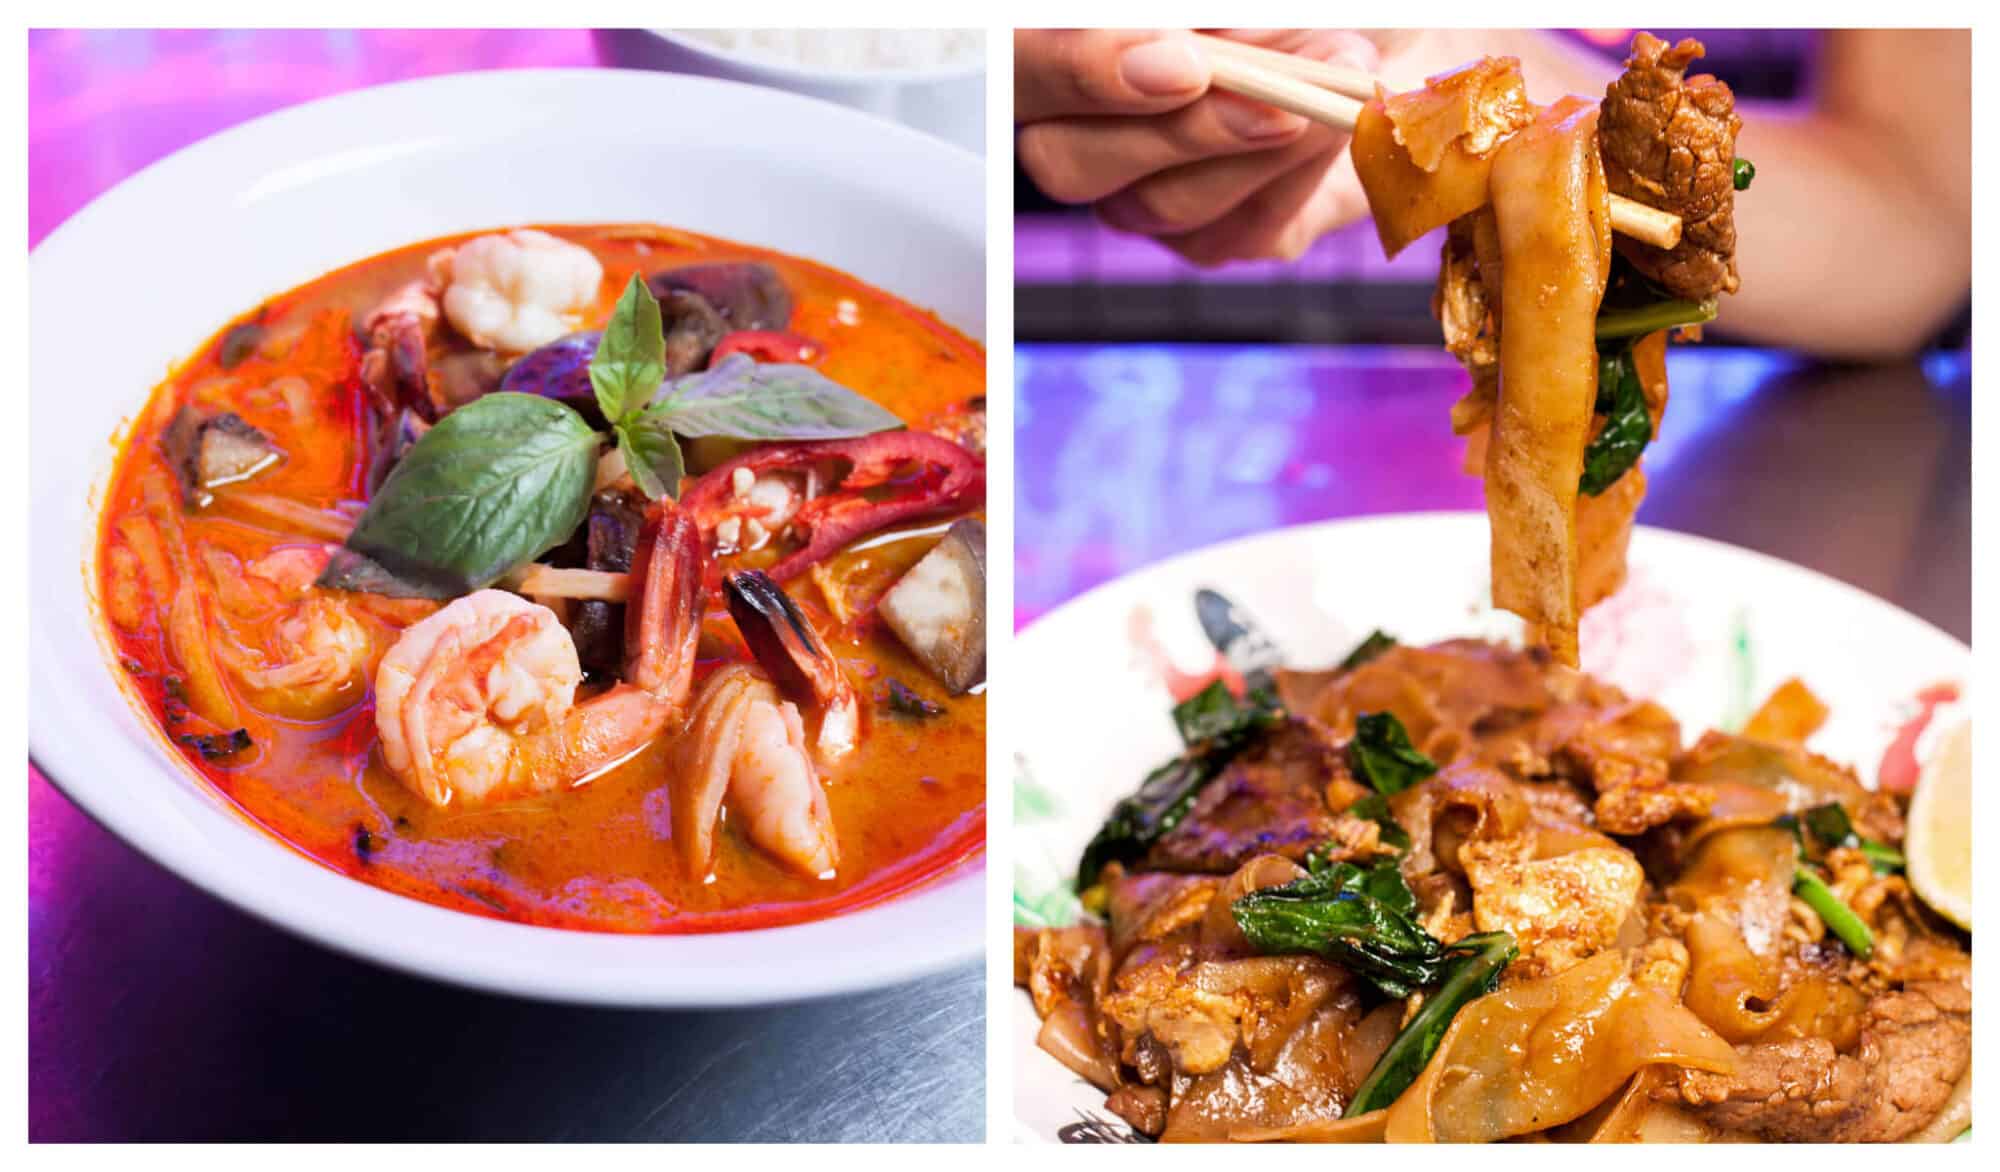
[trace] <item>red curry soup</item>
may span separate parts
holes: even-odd
[[[881,900],[934,878],[981,850],[984,828],[984,349],[926,312],[814,262],[663,227],[621,225],[502,230],[419,243],[366,260],[274,298],[230,324],[159,386],[131,428],[106,491],[95,573],[111,640],[136,696],[178,754],[257,825],[322,864],[385,889],[474,914],[574,929],[650,933],[745,929],[814,919]]]

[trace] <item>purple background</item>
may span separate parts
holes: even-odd
[[[1469,386],[1457,363],[1435,346],[1016,345],[1016,626],[1096,585],[1179,552],[1274,528],[1342,517],[1409,511],[1484,508],[1481,484],[1460,472],[1464,443],[1448,429],[1449,407]],[[1823,367],[1780,351],[1679,345],[1670,352],[1671,399],[1660,436],[1645,455],[1650,488],[1639,521],[1751,547],[1844,579],[1970,641],[1970,354],[1936,353],[1924,360],[1862,367]]]
[[[775,1009],[692,1014],[567,1009],[475,994],[383,971],[294,939],[208,897],[132,851],[70,803],[29,766],[29,1133],[31,1140],[454,1139],[947,1141],[979,1139],[984,1123],[983,973],[978,965],[883,993]],[[379,83],[466,70],[597,65],[589,31],[60,31],[30,32],[30,246],[119,180],[183,146],[241,121],[299,102]]]

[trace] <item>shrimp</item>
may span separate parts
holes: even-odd
[[[820,720],[815,742],[823,760],[837,760],[855,749],[860,737],[860,708],[850,681],[808,619],[789,596],[763,571],[734,572],[725,578],[724,591],[730,613],[757,661],[789,695],[817,706]]]
[[[838,852],[827,798],[816,771],[797,708],[781,698],[772,682],[749,664],[732,664],[716,672],[704,685],[689,726],[674,748],[674,827],[690,875],[704,876],[712,869],[716,827],[726,797],[732,810],[744,820],[750,842],[804,874],[823,879],[832,878],[838,865]]]
[[[429,385],[428,343],[440,314],[436,285],[420,279],[402,286],[385,298],[363,321],[362,332],[368,343],[359,366],[360,379],[384,419],[395,419],[400,408],[407,408],[426,422],[435,422],[443,412]]]
[[[447,319],[460,333],[482,347],[516,353],[527,352],[554,341],[576,327],[575,314],[592,303],[603,277],[602,265],[589,250],[535,229],[518,230],[479,237],[430,259],[432,276],[443,289],[442,305]]]
[[[635,553],[635,596],[628,606],[626,681],[578,704],[582,672],[573,638],[552,610],[505,591],[486,589],[461,597],[405,631],[377,668],[375,716],[384,763],[412,791],[439,808],[454,802],[487,803],[534,796],[582,785],[641,749],[679,719],[686,706],[699,631],[699,586],[703,576],[698,528],[667,499],[650,508]]]
[[[284,546],[245,566],[226,551],[206,546],[201,553],[214,581],[224,638],[214,641],[216,656],[261,709],[296,719],[321,719],[360,701],[379,650],[375,631],[364,621],[355,597],[318,589],[313,585],[331,553],[326,547]]]

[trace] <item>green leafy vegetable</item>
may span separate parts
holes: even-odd
[[[1580,490],[1587,495],[1600,495],[1637,463],[1642,452],[1653,437],[1653,427],[1630,343],[1608,354],[1600,350],[1596,411],[1607,416],[1603,427],[1586,448]]]
[[[1352,816],[1375,822],[1379,829],[1379,840],[1397,852],[1403,852],[1409,849],[1412,841],[1407,832],[1391,815],[1386,796],[1379,792],[1367,796],[1349,806],[1346,812]]]
[[[1242,732],[1249,725],[1266,719],[1278,712],[1278,705],[1274,695],[1267,689],[1254,689],[1239,702],[1223,681],[1218,679],[1188,699],[1176,705],[1172,711],[1173,720],[1184,743],[1189,746]]]
[[[1253,948],[1262,954],[1316,954],[1356,972],[1386,996],[1399,998],[1444,978],[1452,959],[1468,950],[1464,943],[1446,946],[1417,923],[1417,904],[1393,856],[1380,856],[1365,868],[1349,862],[1327,864],[1319,854],[1309,858],[1310,874],[1290,883],[1245,894],[1231,904],[1231,914]]]
[[[1282,713],[1268,691],[1258,690],[1239,703],[1223,689],[1220,697],[1203,698],[1206,692],[1175,708],[1175,721],[1185,737],[1190,726],[1182,720],[1181,709],[1197,700],[1202,701],[1198,719],[1191,710],[1189,717],[1200,735],[1184,753],[1151,772],[1133,794],[1121,800],[1087,846],[1079,863],[1076,886],[1079,892],[1095,885],[1104,866],[1113,861],[1129,862],[1142,856],[1150,846],[1180,823],[1201,792],[1239,754],[1282,720]]]
[[[1503,971],[1519,952],[1515,940],[1506,932],[1495,932],[1466,937],[1452,947],[1470,952],[1455,958],[1440,987],[1428,995],[1414,1017],[1405,1025],[1356,1091],[1345,1112],[1350,1118],[1391,1105],[1415,1080],[1433,1056],[1454,1016],[1466,1005],[1492,991]]]
[[[757,362],[746,354],[731,354],[714,368],[667,382],[663,398],[652,408],[677,433],[684,436],[713,436],[757,440],[803,440],[853,437],[903,427],[901,420],[886,409],[804,365]]]
[[[664,496],[677,496],[685,468],[682,448],[669,426],[649,413],[643,413],[635,420],[628,420],[616,425],[617,443],[635,483],[648,499],[656,500]]]
[[[1345,672],[1353,670],[1373,660],[1398,644],[1396,639],[1378,629],[1373,631],[1344,658],[1338,666],[1338,670]]]
[[[1715,298],[1693,301],[1676,298],[1650,279],[1620,252],[1614,255],[1606,288],[1595,324],[1595,336],[1600,343],[1620,342],[1664,329],[1706,323],[1716,316],[1718,302]]]
[[[1378,794],[1393,795],[1434,774],[1438,767],[1430,758],[1414,747],[1404,726],[1391,712],[1361,714],[1357,717],[1355,733],[1348,745],[1349,763],[1356,776],[1371,786]]]
[[[618,301],[588,366],[588,374],[600,411],[613,426],[639,413],[658,391],[666,373],[661,308],[642,279],[635,272]]]
[[[399,596],[448,599],[485,586],[565,540],[585,518],[600,439],[575,411],[556,401],[533,395],[504,392],[489,394],[445,416],[406,453],[376,493],[345,544],[356,557],[331,561],[318,584],[335,589],[366,589]],[[380,575],[372,578],[360,570],[370,564]]]
[[[1839,802],[1830,802],[1806,810],[1797,815],[1787,814],[1775,819],[1775,824],[1790,830],[1804,848],[1809,845],[1803,832],[1809,831],[1812,839],[1822,851],[1843,847],[1857,849],[1867,858],[1872,869],[1879,874],[1900,873],[1906,866],[1906,859],[1899,850],[1886,844],[1863,838],[1856,833],[1845,809]]]
[[[1732,170],[1732,176],[1733,186],[1736,191],[1744,191],[1749,189],[1755,177],[1756,169],[1751,160],[1741,157],[1737,157],[1733,159]]]
[[[1796,870],[1793,892],[1817,914],[1828,929],[1859,959],[1866,960],[1872,955],[1873,947],[1872,933],[1859,916],[1838,897],[1809,865],[1801,863]]]

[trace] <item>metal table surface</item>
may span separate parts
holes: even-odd
[[[1016,348],[1016,625],[1097,584],[1178,552],[1277,527],[1348,516],[1437,509],[1483,509],[1481,483],[1459,472],[1463,443],[1448,430],[1448,410],[1468,382],[1453,360],[1436,348],[1026,345]],[[1639,521],[1746,546],[1844,579],[1969,642],[1971,627],[1971,355],[1949,352],[1906,363],[1862,367],[1817,365],[1783,352],[1682,346],[1670,353],[1671,397],[1661,434],[1645,456],[1650,488]]]
[[[29,767],[29,1138],[36,1140],[250,1139],[971,1141],[984,1135],[984,979],[978,964],[882,993],[776,1008],[700,1014],[576,1009],[476,994],[385,971],[312,946],[223,905],[146,860],[91,821]],[[318,96],[407,77],[480,68],[592,65],[596,59],[587,32],[313,31],[37,32],[30,35],[30,245],[95,196],[153,160],[240,120]]]

